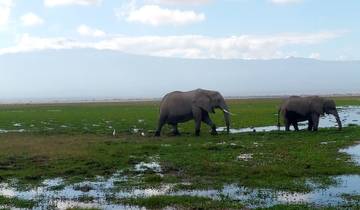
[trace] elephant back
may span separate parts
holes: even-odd
[[[301,97],[291,97],[285,101],[282,107],[283,110],[287,112],[291,111],[303,116],[308,115],[311,109],[311,102],[305,98]]]

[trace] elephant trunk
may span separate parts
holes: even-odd
[[[342,128],[342,124],[338,113],[336,109],[335,111],[332,111],[331,114],[335,116],[338,126],[338,129],[341,130]]]
[[[230,131],[230,115],[228,113],[224,112],[224,119],[226,124],[227,132],[228,134]]]
[[[233,113],[229,112],[227,105],[225,103],[221,106],[219,107],[223,110],[224,114],[224,120],[226,125],[227,133],[231,132],[230,131],[230,114],[231,114]]]
[[[342,128],[342,124],[339,116],[337,110],[336,113],[334,115],[336,119],[338,126],[339,130],[343,129]]]

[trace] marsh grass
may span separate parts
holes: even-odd
[[[35,206],[36,204],[36,202],[35,201],[19,199],[15,198],[9,198],[4,196],[0,196],[0,205],[6,206],[10,208],[18,208],[29,209]]]
[[[238,202],[233,201],[224,199],[225,200],[213,200],[208,198],[191,196],[153,196],[148,198],[138,198],[116,199],[112,199],[113,202],[117,203],[140,206],[145,207],[151,209],[159,209],[167,207],[172,207],[176,209],[240,209],[244,207]]]
[[[360,130],[358,126],[347,127],[340,131],[334,129],[322,129],[318,132],[262,132],[211,136],[207,127],[203,125],[201,137],[194,137],[193,132],[193,122],[182,124],[179,129],[184,133],[179,137],[170,137],[168,127],[160,138],[153,137],[149,130],[155,130],[158,110],[158,102],[138,103],[79,104],[65,105],[30,105],[0,106],[0,129],[14,129],[14,124],[18,123],[28,132],[20,133],[0,133],[0,182],[16,178],[23,185],[36,185],[46,178],[62,177],[66,183],[72,183],[101,176],[108,177],[118,171],[122,171],[122,175],[130,177],[127,181],[117,182],[115,191],[134,187],[142,188],[170,183],[176,184],[175,189],[219,189],[225,184],[238,184],[246,187],[263,188],[302,192],[311,190],[313,186],[308,184],[309,179],[319,187],[324,187],[335,183],[331,176],[350,174],[360,174],[360,168],[351,162],[350,156],[337,150],[354,144],[360,140]],[[238,115],[232,118],[232,127],[244,127],[270,125],[275,125],[277,108],[281,99],[250,99],[248,100],[229,100],[230,110]],[[164,196],[155,198],[122,200],[121,202],[157,208],[163,207],[172,202],[186,209],[191,203],[200,208],[215,206],[219,208],[237,208],[241,205],[228,202],[218,203],[213,201],[188,197],[177,197]],[[149,162],[152,157],[156,157],[161,167],[163,176],[150,171],[140,174],[133,169],[136,164],[142,162]],[[360,105],[360,98],[336,98],[337,105]],[[219,112],[211,116],[218,125],[223,125],[222,116]],[[135,126],[146,131],[145,137],[131,131]],[[246,160],[238,158],[238,155],[251,154],[251,158]],[[115,137],[111,135],[114,127],[118,133]],[[288,209],[297,209],[297,205],[288,207]],[[324,145],[320,142],[331,142]],[[184,185],[178,183],[190,183]]]

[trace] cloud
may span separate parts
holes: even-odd
[[[142,36],[138,37],[130,36],[114,36],[91,42],[86,42],[65,38],[46,38],[32,37],[27,34],[23,35],[18,41],[17,45],[13,47],[5,48],[0,49],[0,54],[34,51],[49,49],[65,49],[88,48],[102,50],[114,50],[132,54],[167,57],[189,58],[196,59],[206,58],[221,59],[262,59],[285,58],[293,54],[283,51],[284,47],[296,45],[313,45],[334,39],[342,35],[344,32],[317,32],[319,33],[299,34],[282,34],[267,36],[258,36],[248,35],[225,37],[217,38],[198,35],[170,36]]]
[[[11,9],[13,6],[13,0],[0,0],[0,27],[3,26],[7,25],[9,21],[9,18],[11,13]]]
[[[106,36],[106,33],[103,31],[99,29],[93,28],[92,28],[86,25],[80,25],[77,29],[77,31],[80,35],[85,36],[98,37],[102,37]]]
[[[35,26],[40,25],[44,23],[44,20],[35,14],[31,12],[30,12],[26,14],[25,14],[19,18],[24,26]]]
[[[102,0],[44,0],[44,5],[47,7],[65,6],[74,5],[87,6],[92,5],[96,5],[100,4]]]
[[[177,4],[181,5],[179,4],[193,5],[197,5],[209,3],[212,0],[146,0],[146,2],[153,4]]]
[[[316,52],[314,52],[310,54],[309,57],[309,58],[316,59],[320,59],[320,53]]]
[[[299,3],[303,1],[304,0],[270,0],[271,3],[280,5],[291,4]]]
[[[144,5],[138,8],[136,5],[136,1],[130,1],[130,3],[124,5],[116,11],[116,15],[121,18],[125,17],[125,20],[129,22],[135,22],[154,26],[167,25],[185,25],[203,21],[205,19],[205,15],[202,13],[196,13],[195,11],[171,9],[163,8],[158,5]]]

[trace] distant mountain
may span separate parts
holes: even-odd
[[[116,51],[84,50],[55,50],[27,53],[0,55],[0,101],[17,100],[66,99],[105,99],[118,98],[122,99],[131,98],[159,98],[169,91],[178,90],[188,90],[199,88],[219,90],[226,96],[255,96],[301,94],[337,94],[360,93],[360,61],[323,61],[311,59],[296,58],[269,60],[238,60],[188,59],[164,58],[124,54]]]

